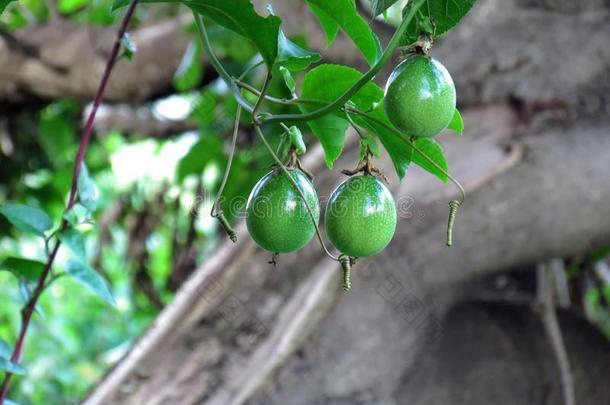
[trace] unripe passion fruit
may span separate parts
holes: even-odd
[[[436,135],[448,126],[454,116],[456,105],[456,90],[452,79],[448,71],[440,62],[422,55],[414,55],[407,58],[395,68],[387,82],[385,90],[384,107],[390,122],[398,129],[408,135],[413,135],[419,137],[430,137]]]
[[[396,226],[397,218],[394,200],[386,186],[373,176],[365,175],[353,177],[340,184],[330,197],[325,214],[325,227],[329,239],[343,254],[354,257],[365,257],[375,255],[384,249],[392,239]]]
[[[251,236],[260,247],[274,253],[286,253],[295,251],[306,245],[311,239],[315,232],[315,228],[304,201],[298,191],[284,172],[272,171],[260,179],[254,187],[248,199],[246,210],[246,221],[248,230]],[[304,194],[315,218],[317,224],[319,220],[319,201],[315,190],[312,184],[305,174],[298,170],[290,170],[290,174]]]

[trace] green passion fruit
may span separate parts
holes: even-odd
[[[311,239],[315,233],[315,227],[308,210],[300,194],[285,172],[274,170],[262,177],[254,187],[247,202],[246,211],[246,220],[248,231],[255,242],[264,249],[274,253],[286,253],[295,251],[306,245]],[[317,225],[320,213],[318,196],[309,178],[302,171],[290,169],[289,173],[305,196],[315,218]]]
[[[395,68],[387,82],[385,90],[384,107],[390,122],[398,129],[406,134],[421,137],[430,137],[438,134],[448,126],[454,116],[456,105],[456,90],[452,79],[446,68],[438,61],[423,55],[414,55],[407,58]]]
[[[368,175],[351,177],[338,186],[329,199],[325,214],[325,226],[328,237],[335,247],[344,254],[353,257],[366,257],[374,255],[383,250],[390,242],[396,229],[397,217],[394,200],[388,188],[375,177]]]

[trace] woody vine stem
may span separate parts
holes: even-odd
[[[91,137],[96,113],[102,101],[112,71],[118,58],[122,40],[139,0],[132,0],[124,16],[120,26],[111,52],[109,57],[84,128],[75,162],[69,196],[66,208],[66,213],[73,207],[77,199],[77,188],[78,178]],[[53,247],[49,251],[47,261],[39,278],[35,288],[22,310],[22,323],[16,344],[10,360],[18,364],[22,355],[26,336],[37,302],[45,288],[61,243],[58,237]],[[0,390],[0,405],[3,404],[9,389],[13,374],[7,371]],[[63,218],[60,227],[60,232],[68,227],[68,222]],[[47,238],[46,244],[50,243]]]

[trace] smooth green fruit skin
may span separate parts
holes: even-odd
[[[454,115],[456,107],[456,90],[452,79],[448,71],[440,62],[424,56],[416,55],[407,58],[395,68],[387,82],[385,92],[384,105],[386,113],[391,123],[398,129],[408,135],[413,135],[419,137],[430,137],[438,134],[448,126]]]
[[[286,253],[295,251],[306,245],[311,239],[315,233],[315,228],[304,201],[295,187],[285,173],[272,171],[260,179],[254,187],[249,197],[246,208],[246,221],[248,230],[251,236],[258,245],[264,249],[276,253]],[[300,170],[290,170],[291,175],[303,192],[318,224],[320,213],[318,196],[310,180]]]
[[[350,178],[338,186],[329,199],[325,214],[325,226],[328,237],[335,247],[344,254],[353,257],[366,257],[374,255],[382,251],[390,242],[396,229],[397,217],[394,200],[388,188],[375,177],[364,175]]]

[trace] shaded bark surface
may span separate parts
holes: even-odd
[[[391,175],[392,189],[401,215],[395,238],[388,249],[372,259],[360,262],[355,268],[352,293],[340,293],[338,265],[322,256],[315,240],[298,253],[281,257],[278,269],[268,266],[268,254],[253,246],[241,223],[238,244],[225,243],[183,286],[176,297],[121,363],[114,368],[84,402],[88,404],[359,404],[469,404],[489,403],[560,404],[557,371],[539,322],[526,307],[459,304],[470,299],[471,285],[483,277],[555,257],[577,255],[610,242],[610,184],[607,168],[610,145],[610,103],[607,97],[610,67],[608,2],[592,0],[581,2],[530,0],[481,0],[462,25],[435,47],[434,55],[445,63],[455,79],[467,129],[466,136],[443,135],[438,139],[446,149],[452,172],[471,192],[456,222],[454,247],[443,247],[448,198],[456,192],[413,167],[401,184]],[[560,317],[575,375],[578,404],[599,404],[608,398],[607,386],[610,347],[594,329],[570,313]],[[323,201],[341,179],[340,169],[353,166],[357,151],[352,142],[332,171],[322,170],[320,148],[308,154],[308,165],[317,172],[316,186]],[[393,173],[387,158],[379,164],[388,173]]]

